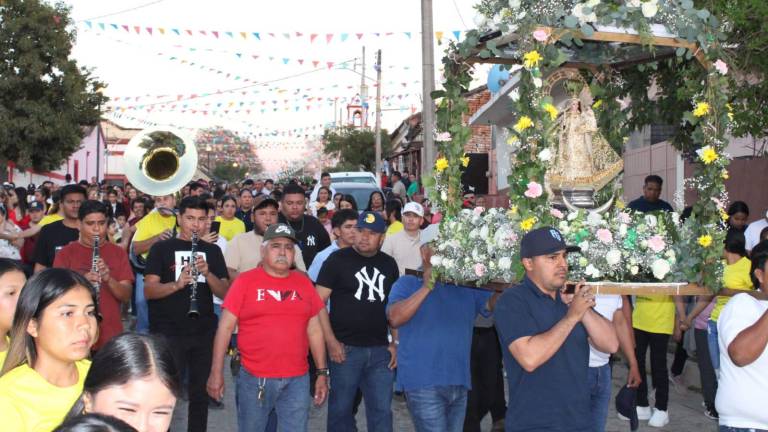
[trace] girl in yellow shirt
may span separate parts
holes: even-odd
[[[0,366],[1,368],[10,344],[10,340],[7,335],[11,328],[18,297],[26,281],[26,277],[22,267],[14,261],[9,259],[0,259]]]
[[[74,405],[67,417],[72,418],[82,414],[100,414],[116,417],[141,432],[163,432],[168,431],[176,402],[181,393],[180,377],[171,352],[166,341],[159,336],[134,333],[124,333],[112,339],[95,354],[92,365],[84,383],[83,394]]]
[[[20,294],[10,334],[11,341],[6,360],[0,373],[0,417],[3,429],[16,432],[50,432],[60,423],[82,391],[84,380],[90,364],[86,359],[98,336],[96,296],[90,283],[82,276],[68,269],[49,268],[32,277]]]
[[[237,209],[237,203],[234,197],[227,195],[221,198],[221,214],[214,220],[221,222],[220,227],[219,234],[229,241],[237,235],[245,232],[245,223],[234,216]]]

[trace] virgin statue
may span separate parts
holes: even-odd
[[[623,169],[623,161],[599,131],[595,115],[590,106],[588,90],[585,86],[581,92],[581,98],[572,93],[571,99],[567,103],[567,107],[557,120],[555,128],[555,133],[557,137],[557,150],[552,164],[547,175],[547,180],[550,188],[557,190],[590,189],[595,192],[599,191],[614,179]]]

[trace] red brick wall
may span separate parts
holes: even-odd
[[[479,125],[481,126],[472,126],[472,134],[470,139],[465,145],[465,151],[468,153],[490,153],[492,145],[491,126]],[[463,121],[468,122],[470,117],[475,114],[478,110],[490,100],[490,93],[487,89],[480,92],[467,96],[467,100],[469,107],[469,113],[465,115]]]

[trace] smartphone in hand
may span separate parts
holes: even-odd
[[[573,282],[567,282],[565,286],[564,294],[574,294],[577,284]]]
[[[219,221],[215,221],[211,223],[211,227],[210,231],[213,233],[219,234],[221,222]]]

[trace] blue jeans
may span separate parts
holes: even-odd
[[[720,355],[719,348],[718,335],[717,322],[710,320],[707,322],[708,326],[708,345],[710,357],[712,364],[713,368],[716,372],[719,371],[719,353]]]
[[[604,432],[608,413],[612,387],[611,376],[611,368],[609,363],[599,367],[590,367],[588,370],[588,383],[590,390],[590,408],[592,420],[592,430],[595,432]]]
[[[762,429],[744,428],[739,428],[721,425],[719,427],[719,432],[768,432],[768,431]]]
[[[149,333],[149,327],[148,306],[144,291],[144,276],[140,273],[135,273],[135,301],[137,322],[136,323],[136,331],[140,333]]]
[[[260,378],[252,375],[242,367],[237,378],[236,396],[238,425],[239,432],[264,431],[270,419],[270,412],[275,410],[282,430],[299,432],[307,430],[311,399],[309,393],[309,375],[305,374],[299,377],[285,378]],[[261,383],[264,387],[263,400],[258,400],[259,387]]]
[[[327,431],[340,432],[351,432],[356,431],[355,419],[353,413],[353,405],[357,388],[361,388],[366,409],[367,431],[372,432],[392,432],[393,426],[391,406],[394,378],[394,372],[388,368],[391,356],[386,346],[366,347],[357,347],[345,345],[346,360],[341,364],[331,361],[329,365],[330,371],[330,387],[327,426]]]
[[[463,429],[467,403],[467,388],[463,386],[442,386],[406,391],[407,405],[417,432],[461,432]]]

